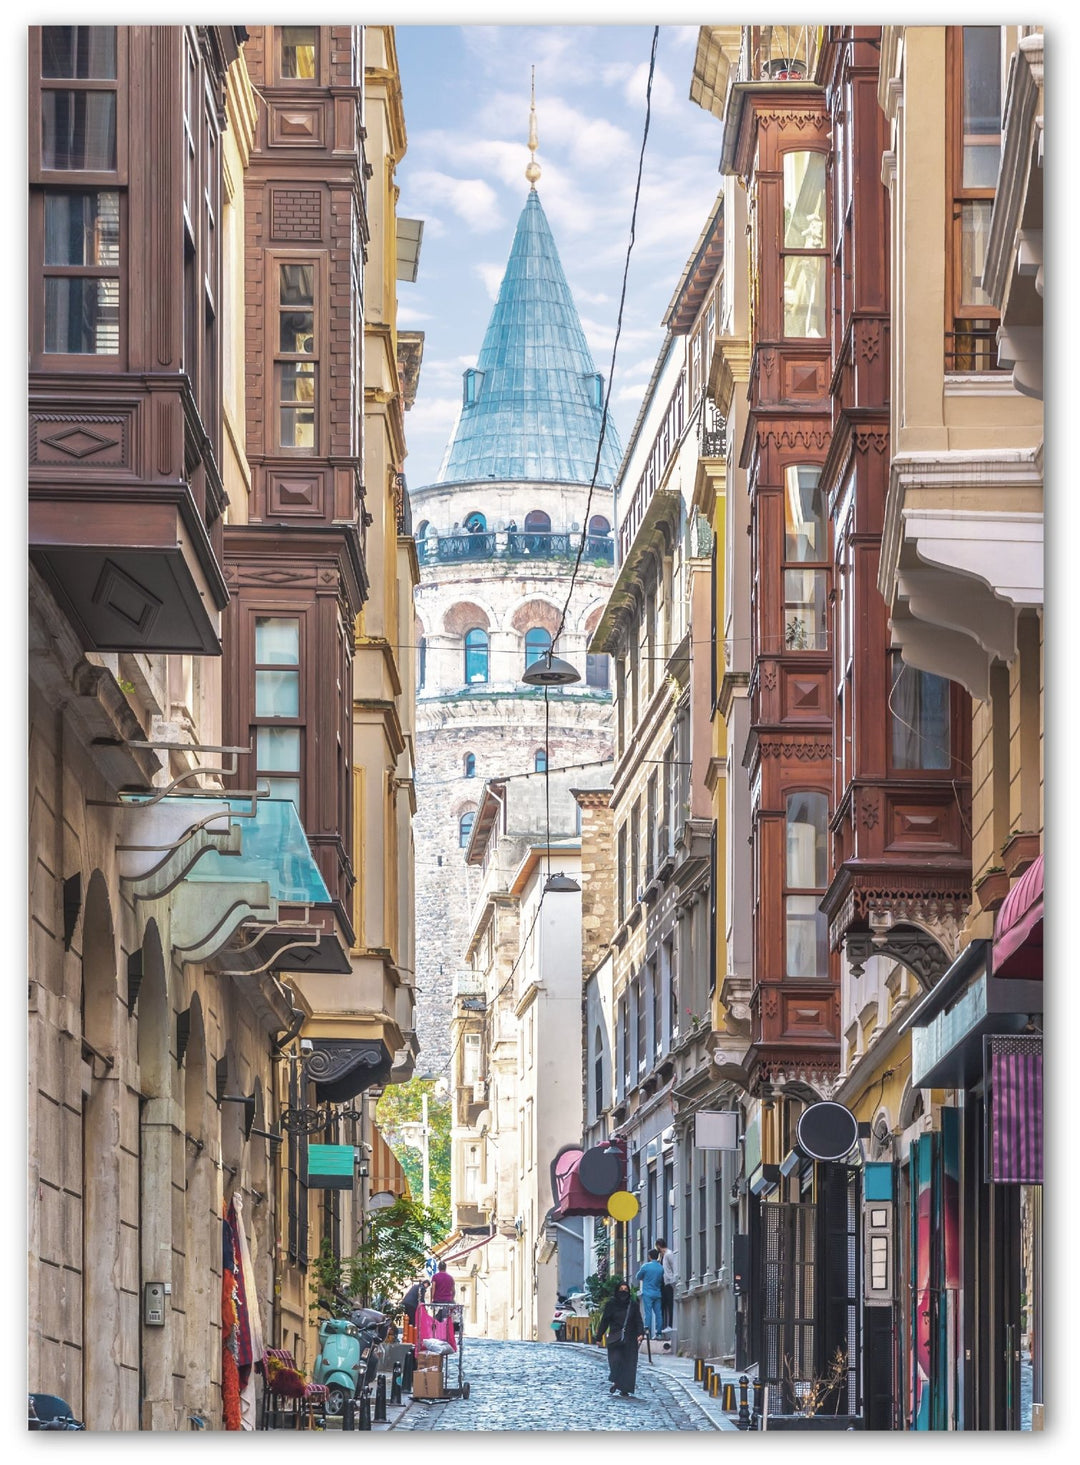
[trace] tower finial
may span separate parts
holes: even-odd
[[[530,160],[525,171],[525,175],[530,184],[531,189],[535,190],[536,183],[541,175],[541,169],[536,160],[536,151],[538,147],[537,129],[535,107],[535,65],[531,69],[532,73],[528,147],[530,151]]]

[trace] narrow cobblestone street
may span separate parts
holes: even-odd
[[[628,1399],[609,1395],[606,1351],[532,1342],[507,1342],[466,1338],[464,1357],[464,1379],[469,1385],[469,1399],[414,1403],[396,1428],[403,1430],[497,1431],[711,1431],[716,1427],[683,1391],[679,1383],[643,1363],[639,1366],[636,1396]],[[457,1358],[449,1360],[448,1382],[452,1388],[457,1382]]]

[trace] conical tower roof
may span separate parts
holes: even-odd
[[[437,481],[441,483],[470,482],[492,478],[505,481],[591,483],[602,421],[603,379],[596,370],[539,196],[533,188],[521,213],[505,272],[475,369],[465,371],[463,402]],[[596,483],[613,485],[621,458],[620,442],[609,415]]]

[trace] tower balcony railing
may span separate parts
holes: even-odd
[[[809,25],[797,26],[749,26],[743,28],[743,38],[737,80],[741,82],[806,80],[812,79],[820,47],[821,27]]]
[[[580,531],[554,533],[513,530],[500,530],[444,534],[428,533],[417,543],[421,562],[431,564],[497,559],[523,560],[528,559],[571,560],[576,558],[582,538]],[[614,538],[610,535],[591,535],[586,535],[582,558],[587,563],[610,565],[614,563]]]

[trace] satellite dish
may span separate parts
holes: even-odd
[[[832,1101],[822,1101],[810,1105],[799,1118],[796,1127],[796,1135],[799,1148],[812,1159],[824,1161],[841,1161],[856,1145],[858,1138],[858,1122],[855,1116],[845,1105]]]
[[[395,1203],[397,1198],[392,1192],[383,1190],[372,1194],[368,1197],[367,1208],[370,1212],[390,1207]]]

